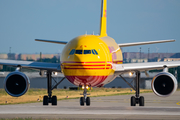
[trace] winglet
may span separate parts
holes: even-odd
[[[107,0],[102,0],[101,3],[102,1],[101,6],[101,14],[100,27],[100,36],[107,36],[106,30],[107,31],[106,29],[107,25]]]

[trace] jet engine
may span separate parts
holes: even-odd
[[[172,94],[176,91],[177,87],[177,81],[175,77],[171,73],[167,72],[161,72],[156,75],[154,77],[151,84],[152,89],[154,93],[158,96],[162,97],[166,97]]]
[[[4,88],[6,92],[10,95],[14,97],[18,97],[23,95],[28,91],[30,84],[29,78],[23,73],[18,71],[14,71],[16,72],[12,72],[8,74],[4,81]]]

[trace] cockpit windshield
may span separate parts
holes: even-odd
[[[95,55],[98,55],[98,52],[94,49],[92,49],[92,53]]]
[[[81,50],[76,50],[75,54],[82,54],[83,51]]]
[[[84,54],[91,54],[91,50],[84,50]]]
[[[75,49],[72,49],[70,53],[69,54],[69,55],[73,55],[75,53]]]
[[[69,54],[69,55],[78,54],[91,54],[98,55],[97,51],[95,49],[89,50],[78,50],[72,49]]]

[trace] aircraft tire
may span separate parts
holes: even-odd
[[[89,106],[90,106],[90,97],[87,97],[86,100],[86,105]]]
[[[139,101],[139,106],[144,106],[144,97],[142,96],[140,96]]]
[[[136,106],[136,99],[133,95],[131,98],[131,106]]]
[[[52,96],[52,105],[57,105],[57,97],[56,96]]]
[[[48,96],[44,96],[43,99],[43,105],[48,105]]]
[[[80,97],[80,105],[83,106],[84,106],[84,97]]]

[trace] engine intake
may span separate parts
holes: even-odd
[[[152,86],[152,89],[154,93],[158,96],[162,97],[166,97],[172,94],[176,91],[177,87],[177,81],[175,77],[171,73],[167,72],[162,72],[160,73],[159,73],[153,78],[151,86]]]
[[[18,97],[23,95],[28,91],[30,84],[29,78],[23,73],[18,71],[14,71],[16,72],[12,72],[8,74],[4,81],[4,88],[6,92],[10,95],[14,97]]]

